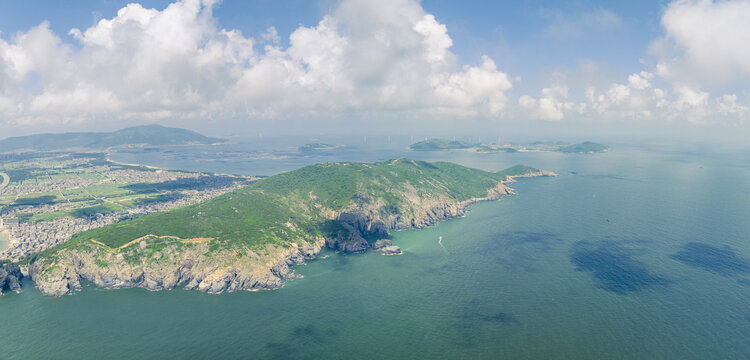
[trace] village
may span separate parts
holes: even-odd
[[[103,165],[90,166],[90,158],[76,159],[64,162],[54,162],[54,168],[38,168],[39,162],[24,165],[19,169],[32,169],[30,177],[18,182],[2,171],[4,186],[0,186],[0,198],[5,203],[0,203],[0,230],[7,238],[4,249],[0,243],[0,260],[16,260],[63,243],[77,233],[149,214],[198,203],[240,188],[257,180],[251,177],[165,170],[133,166],[124,166],[110,162]],[[14,168],[16,174],[19,168]]]

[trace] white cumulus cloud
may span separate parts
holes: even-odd
[[[256,40],[235,30],[221,29],[212,14],[216,0],[180,0],[162,10],[148,9],[134,3],[122,8],[113,18],[105,19],[86,29],[71,29],[66,40],[52,32],[46,22],[0,43],[0,123],[29,123],[84,122],[99,118],[126,119],[170,117],[191,119],[236,116],[238,112],[246,116],[283,117],[292,114],[385,113],[415,116],[499,116],[508,102],[505,92],[512,87],[511,81],[489,57],[482,57],[477,65],[460,65],[450,49],[453,43],[446,27],[414,0],[343,0],[315,26],[298,28],[290,36],[289,47],[281,47],[277,30],[271,27]]]
[[[664,37],[657,40],[652,46],[659,59],[659,73],[674,81],[720,85],[736,82],[747,82],[750,78],[750,4],[749,0],[740,0],[715,1],[709,0],[677,0],[668,5],[661,19],[661,24],[665,31]]]
[[[541,120],[555,121],[562,120],[567,112],[573,111],[578,114],[585,112],[586,108],[586,104],[577,104],[571,101],[566,101],[568,97],[568,87],[560,85],[556,85],[551,87],[542,89],[540,98],[536,98],[526,95],[519,97],[519,106],[530,118]]]

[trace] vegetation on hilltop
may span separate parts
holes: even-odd
[[[522,175],[539,171],[531,167],[517,166],[498,172],[488,172],[445,162],[431,163],[405,159],[398,159],[373,164],[361,163],[323,163],[276,175],[202,203],[121,222],[75,235],[69,242],[49,251],[45,256],[69,247],[91,246],[95,241],[115,249],[146,235],[171,236],[183,239],[202,238],[214,239],[217,246],[239,246],[256,250],[270,244],[282,245],[307,241],[312,236],[324,236],[333,229],[340,229],[341,225],[326,217],[325,212],[338,212],[361,203],[381,203],[384,211],[394,214],[408,214],[415,211],[409,197],[428,199],[444,199],[459,202],[487,196],[489,190],[509,176]]]

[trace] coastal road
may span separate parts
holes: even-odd
[[[6,173],[0,172],[0,176],[2,177],[2,183],[0,183],[0,189],[2,189],[7,186],[10,182],[10,178]]]

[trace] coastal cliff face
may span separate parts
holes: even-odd
[[[180,286],[213,294],[225,291],[275,289],[284,285],[282,279],[291,279],[295,277],[291,267],[317,257],[325,240],[321,238],[305,246],[292,245],[287,248],[273,248],[260,255],[250,250],[226,249],[211,252],[207,243],[192,245],[172,244],[153,251],[153,244],[145,240],[125,251],[112,251],[102,247],[92,250],[73,250],[64,252],[61,258],[53,264],[33,264],[30,273],[38,288],[44,295],[55,296],[67,295],[82,289],[81,282],[85,280],[97,286],[111,289],[135,287],[140,287],[150,290],[170,290]]]
[[[343,205],[330,195],[330,188],[312,190],[295,188],[283,197],[271,197],[274,201],[296,212],[282,214],[277,220],[259,228],[256,233],[269,239],[259,245],[227,240],[204,232],[200,238],[178,237],[180,229],[168,234],[155,234],[159,227],[151,228],[151,233],[117,246],[105,244],[109,233],[84,234],[51,255],[41,256],[30,264],[29,272],[38,289],[45,295],[62,296],[80,290],[82,280],[104,288],[142,287],[152,291],[182,287],[210,293],[220,293],[226,291],[275,289],[283,286],[285,279],[296,278],[292,266],[315,258],[325,246],[342,253],[361,253],[373,248],[370,240],[387,238],[391,231],[425,227],[446,219],[462,216],[468,206],[479,201],[494,200],[514,193],[504,182],[513,181],[513,177],[450,165],[447,171],[432,164],[397,159],[389,163],[379,163],[374,166],[397,165],[384,176],[374,181],[356,182],[353,193]],[[261,206],[260,195],[269,196],[279,185],[269,181],[261,186],[251,186],[243,193],[228,194],[219,205],[231,211],[229,216],[245,216],[243,208],[231,206],[238,197],[257,199],[244,206]],[[193,207],[175,217],[156,218],[159,224],[168,224],[175,219],[191,218],[190,226],[211,211],[218,211],[216,205]],[[396,255],[402,252],[388,241],[378,241],[374,247],[385,255]],[[534,169],[515,174],[526,177],[555,175]],[[274,212],[276,208],[267,208],[239,224],[249,224],[257,218]],[[351,187],[347,178],[336,177],[334,189]],[[421,177],[412,177],[398,166],[413,166]],[[113,229],[114,237],[133,229],[122,227]],[[206,223],[221,221],[224,217],[210,218]],[[373,165],[365,164],[360,168],[370,172]],[[471,189],[462,184],[472,181],[476,184]],[[281,179],[298,186],[295,179]],[[233,229],[225,225],[221,231],[228,232]],[[142,221],[136,229],[149,224]],[[352,164],[334,165],[344,167]]]
[[[467,207],[472,204],[481,201],[496,200],[504,196],[513,194],[513,190],[502,182],[498,182],[495,186],[489,189],[486,196],[461,201],[445,196],[441,196],[430,198],[420,197],[412,187],[403,197],[406,201],[397,209],[389,208],[382,200],[364,196],[360,196],[345,209],[336,215],[336,219],[357,231],[351,238],[330,238],[327,243],[329,247],[346,252],[355,252],[367,250],[369,244],[363,239],[361,235],[387,237],[391,231],[427,227],[440,221],[457,217],[464,215]]]
[[[21,293],[21,279],[24,278],[20,268],[17,264],[9,263],[0,264],[0,296],[2,296],[4,291],[13,291],[17,293]]]

